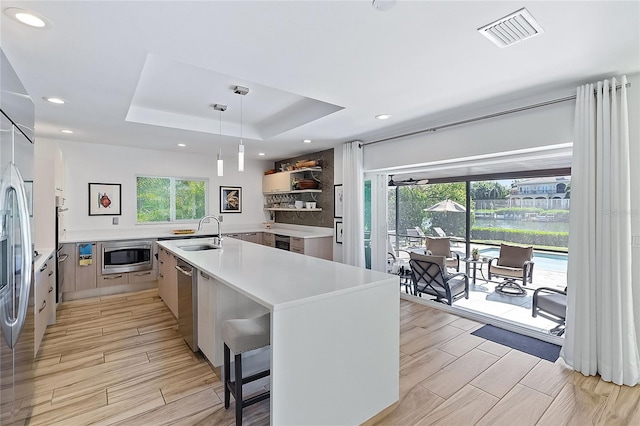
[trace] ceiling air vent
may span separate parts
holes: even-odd
[[[498,46],[502,48],[509,46],[535,36],[544,32],[543,28],[535,20],[525,7],[515,12],[483,27],[478,29],[478,31]]]

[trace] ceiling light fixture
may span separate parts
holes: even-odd
[[[179,142],[178,147],[186,147],[186,144],[182,143],[180,143]]]
[[[54,97],[43,97],[44,100],[50,103],[57,104],[65,104],[66,102],[66,101],[60,98]]]
[[[223,167],[222,148],[221,150],[222,143],[221,120],[221,116],[222,112],[226,111],[227,107],[226,105],[218,104],[214,104],[213,107],[216,111],[219,111],[219,146],[220,144],[219,152],[217,158],[217,176],[222,177],[223,175]]]
[[[242,135],[243,129],[243,104],[242,97],[249,93],[249,89],[245,87],[239,86],[234,87],[234,93],[241,95],[240,102],[240,144],[238,150],[238,171],[244,171],[244,156],[243,133]]]
[[[259,156],[263,156],[267,155],[263,152],[258,153]]]
[[[60,131],[63,133],[70,134],[71,134],[75,133],[72,130],[64,129]]]
[[[305,139],[301,142],[308,144],[312,142],[310,139]]]
[[[5,8],[5,12],[8,16],[16,21],[34,28],[42,28],[46,27],[48,23],[46,19],[30,11],[18,8]]]
[[[391,118],[391,115],[389,114],[379,114],[375,116],[376,119],[381,120],[385,120]]]

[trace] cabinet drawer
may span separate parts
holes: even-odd
[[[51,302],[49,296],[44,299],[37,299],[35,307],[34,305],[35,325],[35,340],[34,355],[37,355],[40,345],[51,317],[53,306]]]
[[[116,285],[127,284],[128,282],[128,278],[127,273],[119,273],[121,274],[99,275],[97,278],[97,287],[103,287]]]
[[[157,275],[155,270],[151,270],[147,271],[132,272],[128,273],[128,282],[131,284],[144,282],[153,281],[157,279]]]
[[[290,239],[290,244],[291,250],[292,252],[294,247],[295,248],[300,249],[303,253],[304,249],[304,238],[292,237]]]
[[[304,254],[304,249],[302,249],[291,246],[290,249],[291,252],[299,253],[300,254]]]

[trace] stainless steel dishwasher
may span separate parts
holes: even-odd
[[[178,328],[180,333],[194,352],[198,351],[197,338],[197,273],[194,273],[194,268],[189,264],[178,258],[176,267],[177,271],[178,297]]]

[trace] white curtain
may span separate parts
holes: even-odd
[[[371,258],[371,269],[386,272],[387,268],[387,243],[388,239],[387,222],[387,194],[388,190],[387,179],[387,175],[376,174],[372,174],[368,177],[371,182],[371,232],[370,236]]]
[[[363,161],[363,152],[361,142],[356,141],[347,143],[343,147],[343,263],[361,267],[365,267],[364,244],[364,190]]]
[[[632,228],[637,229],[639,216],[630,209],[640,195],[640,181],[630,179],[630,165],[640,163],[638,158],[630,158],[626,79],[623,75],[621,83],[614,79],[581,86],[577,90],[573,151],[569,245],[567,322],[565,342],[561,354],[566,363],[585,375],[599,375],[606,381],[633,386],[640,383],[640,303],[636,303],[640,296],[640,277],[633,275],[639,261],[638,250],[632,247]]]

